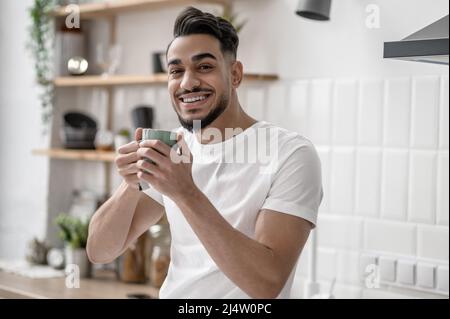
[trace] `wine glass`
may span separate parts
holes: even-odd
[[[110,46],[100,43],[96,47],[96,61],[102,72],[103,77],[115,74],[120,64],[121,56],[122,51],[120,46],[116,44]]]

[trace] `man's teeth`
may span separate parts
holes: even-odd
[[[197,96],[199,97],[189,98],[184,98],[182,99],[184,103],[191,103],[204,100],[208,97],[206,96]]]

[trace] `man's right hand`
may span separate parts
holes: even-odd
[[[137,128],[135,134],[135,141],[129,143],[120,147],[118,150],[118,154],[115,160],[115,164],[118,172],[123,178],[126,183],[135,190],[139,190],[139,180],[136,174],[140,171],[137,166],[137,162],[139,158],[137,154],[137,150],[139,149],[139,142],[142,137],[142,128]]]

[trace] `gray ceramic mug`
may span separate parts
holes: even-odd
[[[155,129],[143,129],[142,134],[142,140],[140,141],[147,140],[159,140],[161,141],[170,147],[174,147],[177,143],[177,132]],[[140,181],[140,186],[142,190],[145,190],[149,188],[149,186],[146,182],[142,181]],[[151,163],[152,163],[152,161],[148,159],[145,159]]]

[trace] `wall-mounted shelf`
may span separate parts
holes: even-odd
[[[54,79],[54,85],[57,87],[80,87],[103,86],[137,85],[150,84],[160,84],[167,83],[167,74],[157,74],[155,75],[125,75],[101,76],[87,76],[59,77]]]
[[[113,162],[115,157],[115,151],[82,150],[73,150],[58,148],[54,148],[50,149],[37,149],[32,152],[35,155],[47,156],[51,158],[69,160],[95,161],[106,162]]]
[[[93,3],[81,4],[79,5],[80,11],[80,15],[82,19],[94,19],[112,16],[123,13],[135,11],[158,9],[159,8],[175,5],[182,6],[204,4],[217,4],[225,7],[230,5],[230,0],[117,0],[115,1],[108,1],[100,3]],[[65,5],[64,7],[58,7],[51,12],[51,15],[55,17],[65,17],[67,14]]]
[[[85,76],[59,77],[54,79],[54,85],[57,87],[88,87],[117,86],[138,85],[167,84],[167,74],[163,73],[164,74],[146,75],[129,75],[99,76]],[[274,81],[278,79],[278,75],[266,74],[246,74],[244,77],[244,81]]]

